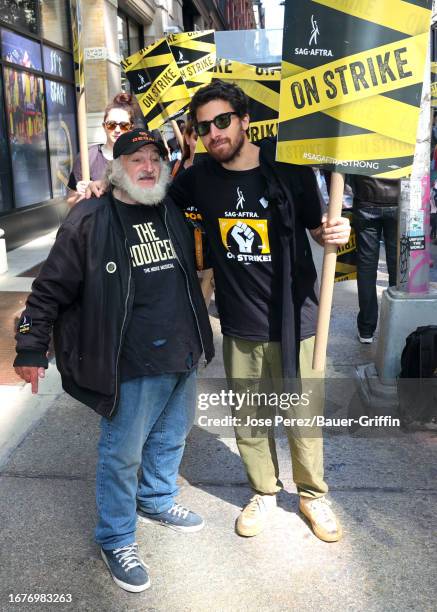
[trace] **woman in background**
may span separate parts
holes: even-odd
[[[185,125],[183,136],[184,142],[181,159],[175,160],[172,164],[172,178],[176,177],[179,173],[193,164],[197,140],[197,134],[194,129],[192,122],[188,120]]]
[[[113,159],[113,148],[116,141],[121,134],[133,128],[136,120],[138,105],[134,97],[130,94],[122,92],[116,95],[111,103],[105,108],[102,126],[105,132],[106,138],[106,143],[93,145],[88,149],[90,173],[90,180],[99,180],[103,178],[108,162]],[[84,197],[88,182],[82,180],[82,172],[80,155],[78,155],[75,160],[72,171],[69,178],[68,187],[70,191],[66,202],[71,206],[73,206]]]

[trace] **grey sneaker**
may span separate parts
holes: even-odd
[[[138,521],[145,523],[156,523],[170,528],[177,531],[186,532],[196,532],[203,528],[204,524],[202,517],[190,510],[175,502],[172,507],[166,511],[156,514],[150,514],[138,507],[137,510]]]
[[[140,592],[146,590],[150,585],[150,579],[147,571],[147,567],[139,556],[138,547],[137,543],[136,543],[112,550],[105,550],[101,547],[101,554],[104,561],[108,568],[115,583],[123,589],[130,592]]]

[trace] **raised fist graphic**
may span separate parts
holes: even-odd
[[[254,240],[255,234],[251,228],[246,224],[242,222],[237,222],[231,231],[231,235],[236,242],[239,248],[240,253],[252,253],[252,245]]]

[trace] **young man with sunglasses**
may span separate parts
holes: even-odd
[[[211,252],[214,272],[216,301],[222,329],[224,366],[230,388],[255,392],[271,388],[278,393],[300,375],[303,388],[311,387],[308,379],[323,378],[323,372],[313,373],[311,366],[317,311],[317,277],[306,232],[307,228],[319,243],[341,245],[348,241],[350,231],[348,219],[339,218],[328,224],[322,220],[320,200],[315,176],[311,168],[275,162],[275,143],[267,140],[255,145],[248,140],[249,119],[247,98],[242,90],[234,84],[215,81],[197,92],[191,101],[190,112],[196,130],[209,154],[173,182],[168,195],[182,208],[189,202],[201,212]],[[325,497],[328,489],[323,474],[323,443],[320,431],[287,429],[293,465],[293,475],[300,498],[299,509],[309,520],[316,535],[324,541],[337,541],[342,535],[341,527]],[[240,454],[254,495],[237,519],[236,530],[241,536],[255,536],[265,527],[269,510],[276,505],[276,493],[282,488],[272,428],[260,427],[250,435],[238,426],[235,431]],[[311,409],[319,414],[323,409],[323,393]],[[247,416],[256,415],[258,408],[247,406]]]

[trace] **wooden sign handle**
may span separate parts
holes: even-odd
[[[177,120],[171,120],[171,124],[176,138],[180,147],[181,151],[183,151],[184,145],[184,138],[176,121]]]
[[[323,371],[325,369],[326,357],[332,301],[337,253],[337,247],[334,245],[326,245],[324,248],[324,254],[318,315],[316,336],[313,357],[313,370]],[[341,216],[344,187],[344,174],[333,172],[331,176],[331,182],[329,203],[328,210],[328,220]]]
[[[88,182],[90,181],[90,174],[88,150],[87,125],[86,104],[85,93],[81,92],[78,96],[77,101],[78,130],[81,166],[82,180]]]

